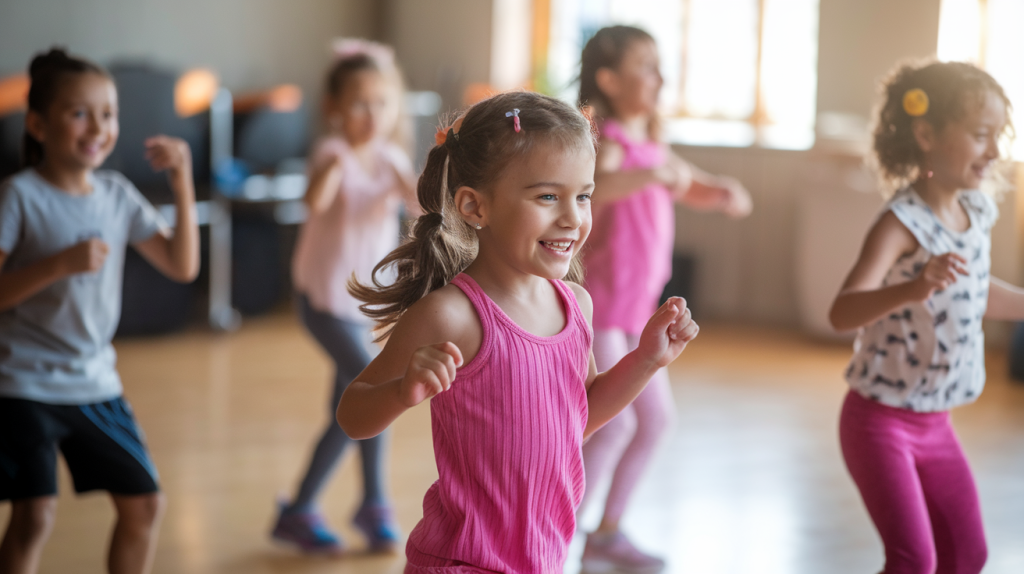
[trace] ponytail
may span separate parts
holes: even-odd
[[[362,312],[377,322],[384,331],[378,340],[386,339],[404,311],[429,293],[446,285],[472,262],[476,255],[476,240],[467,223],[456,215],[453,192],[448,187],[449,146],[437,146],[429,152],[425,168],[417,186],[418,199],[425,213],[416,219],[406,242],[392,252],[376,265],[371,276],[372,286],[364,285],[352,278],[348,286],[349,292],[356,298],[364,302],[360,307]],[[397,280],[389,285],[382,284],[377,274],[392,266],[397,273]]]
[[[32,60],[29,66],[30,86],[28,97],[28,111],[44,115],[56,97],[61,82],[67,74],[93,73],[108,77],[107,72],[97,65],[84,59],[71,56],[62,48],[53,47],[48,52],[37,54]],[[21,163],[23,168],[36,166],[44,160],[44,146],[26,130],[22,138]]]

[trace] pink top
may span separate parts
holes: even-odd
[[[482,326],[483,340],[478,354],[458,371],[453,387],[431,399],[432,434],[439,479],[427,490],[423,505],[424,517],[408,537],[406,573],[442,573],[491,571],[509,573],[561,573],[575,528],[575,514],[585,488],[581,446],[588,413],[586,389],[592,334],[571,289],[560,281],[551,281],[563,303],[567,323],[561,332],[548,338],[529,334],[513,322],[468,275],[462,274],[452,280],[472,302]]]
[[[293,281],[297,291],[307,296],[313,308],[347,320],[363,323],[370,322],[358,309],[359,302],[349,295],[346,285],[353,272],[361,282],[368,283],[374,266],[399,244],[399,212],[402,202],[401,187],[394,170],[412,173],[412,167],[407,155],[395,144],[384,142],[377,144],[376,174],[367,172],[343,138],[328,137],[317,142],[311,155],[309,171],[314,172],[337,156],[342,159],[343,179],[333,202],[320,214],[311,214],[301,229],[295,250],[292,269]]]
[[[583,260],[587,275],[585,285],[594,302],[593,329],[621,329],[631,334],[639,334],[652,314],[670,277],[675,225],[674,201],[671,193],[664,185],[650,184],[621,199],[606,203],[595,211],[593,227],[583,252]],[[634,169],[651,169],[665,162],[665,150],[661,144],[651,140],[639,142],[628,139],[619,124],[607,119],[602,126],[602,137],[620,144],[625,154],[621,167],[623,171]]]

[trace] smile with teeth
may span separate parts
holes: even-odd
[[[564,240],[562,241],[540,241],[544,246],[554,251],[559,252],[564,252],[568,251],[574,242],[570,240]]]

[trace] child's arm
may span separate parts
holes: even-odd
[[[455,286],[447,286],[428,295],[408,309],[396,325],[383,350],[346,389],[337,408],[336,419],[348,436],[357,440],[370,438],[381,433],[405,411],[448,389],[456,376],[456,369],[476,355],[482,341],[482,331],[470,302]]]
[[[662,184],[671,189],[683,185],[689,185],[689,172],[679,170],[667,162],[657,168],[621,170],[625,154],[623,147],[619,143],[609,140],[603,140],[597,154],[595,168],[595,190],[592,201],[600,203],[618,200],[628,196],[652,183]]]
[[[1017,321],[1024,320],[1024,290],[997,278],[991,276],[985,318],[997,320]]]
[[[341,156],[334,155],[327,163],[315,169],[309,182],[303,200],[311,213],[316,214],[321,213],[327,209],[334,200],[340,188],[343,173]]]
[[[108,245],[98,238],[91,238],[56,254],[14,271],[1,271],[8,255],[0,250],[0,312],[11,309],[55,282],[74,274],[98,271],[103,265],[109,249]]]
[[[156,171],[167,170],[169,183],[174,196],[176,219],[173,234],[169,237],[162,231],[143,241],[133,244],[137,251],[164,275],[176,281],[186,283],[195,279],[199,270],[199,234],[195,210],[195,194],[192,173],[192,160],[188,144],[181,139],[165,136],[156,136],[146,140],[146,157]]]
[[[588,408],[588,419],[584,434],[585,439],[619,413],[637,397],[657,370],[671,363],[697,335],[699,328],[693,319],[684,299],[673,297],[660,307],[650,319],[642,332],[638,348],[625,356],[614,366],[606,372],[598,374],[592,351],[590,358],[590,371],[587,382]],[[588,293],[580,285],[571,284],[583,311],[589,322],[592,316],[593,304]]]
[[[406,217],[413,218],[419,217],[423,213],[418,201],[417,188],[417,178],[407,154],[395,145],[388,156],[389,165],[393,172],[399,185],[399,191],[405,205]]]
[[[689,186],[676,186],[676,201],[696,210],[720,211],[731,217],[740,218],[749,215],[752,210],[752,201],[749,193],[738,180],[725,176],[715,176],[692,165],[673,153],[669,153],[667,164],[679,172],[687,171],[691,174]]]
[[[871,323],[894,309],[909,303],[926,301],[936,290],[944,290],[957,280],[957,274],[966,275],[966,261],[958,255],[951,253],[931,257],[916,279],[887,287],[881,287],[886,275],[894,263],[903,255],[913,253],[918,247],[917,240],[891,211],[883,215],[869,232],[857,261],[847,278],[833,304],[829,317],[832,326],[838,331],[855,329]]]

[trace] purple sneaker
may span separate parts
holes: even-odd
[[[279,514],[271,534],[274,540],[296,546],[304,553],[315,554],[338,555],[343,553],[344,549],[339,537],[329,529],[322,514],[315,512],[285,512],[286,504],[279,502]]]
[[[662,559],[644,553],[635,547],[620,530],[613,533],[604,534],[592,533],[588,535],[582,559],[582,571],[589,574],[609,573],[613,572],[633,574],[654,574],[664,569],[665,564]]]
[[[391,507],[384,504],[374,504],[366,503],[357,510],[352,523],[363,533],[367,540],[369,551],[375,553],[395,553],[399,551],[400,531],[394,520]]]

